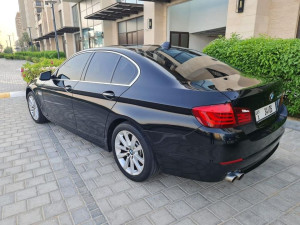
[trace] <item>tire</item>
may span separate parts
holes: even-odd
[[[146,180],[158,172],[158,166],[150,146],[145,139],[140,131],[129,123],[125,122],[126,123],[122,123],[116,127],[112,135],[111,144],[115,160],[119,168],[124,175],[128,178],[132,180],[137,182],[141,182]],[[131,144],[132,140],[136,140],[132,146]],[[127,141],[125,141],[129,139],[130,146]],[[126,136],[128,137],[126,140]]]
[[[44,116],[40,108],[39,104],[38,104],[35,96],[32,91],[30,92],[29,92],[27,96],[27,100],[29,112],[32,118],[36,123],[40,124],[48,122],[47,118]]]

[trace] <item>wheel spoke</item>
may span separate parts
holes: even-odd
[[[133,160],[130,156],[130,167],[131,173],[133,176],[134,172],[134,167]]]
[[[132,160],[138,171],[141,172],[142,171],[142,167],[140,165],[136,160],[134,157]]]
[[[144,164],[144,160],[140,155],[136,154],[134,154],[134,158],[138,160],[141,164]]]
[[[117,144],[115,147],[118,149],[126,151],[128,151],[125,146],[124,146]]]
[[[132,150],[136,153],[142,150],[142,146],[140,145],[139,145]]]
[[[127,146],[130,147],[131,146],[131,142],[128,135],[128,132],[123,132],[125,139],[127,143]]]
[[[129,157],[127,157],[127,160],[126,158],[125,163],[123,167],[125,171],[128,167],[129,165]]]
[[[128,146],[124,138],[123,139],[123,135],[119,133],[118,136],[118,138],[125,147],[129,147]]]
[[[135,144],[137,140],[138,139],[134,136],[132,136],[131,145],[131,149],[134,149],[135,148]]]
[[[127,153],[118,153],[117,156],[119,158],[123,158],[129,154]]]

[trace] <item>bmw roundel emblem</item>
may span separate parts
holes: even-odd
[[[274,97],[274,92],[272,92],[269,97],[270,101],[272,101]]]

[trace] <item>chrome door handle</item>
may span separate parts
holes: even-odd
[[[102,93],[103,97],[109,100],[111,100],[115,98],[115,95],[113,91],[107,91]]]

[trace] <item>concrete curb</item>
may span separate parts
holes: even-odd
[[[22,97],[24,97],[26,95],[25,91],[17,91],[15,92],[10,92],[0,93],[0,99],[7,98]]]

